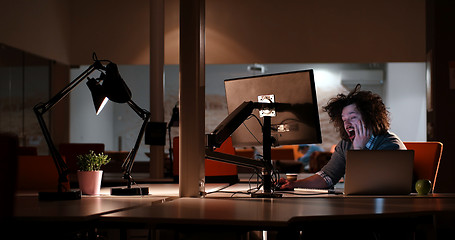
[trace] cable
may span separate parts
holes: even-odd
[[[103,62],[107,62],[112,63],[110,60],[104,59],[99,60],[95,52],[93,52],[92,57],[93,60],[96,61]]]
[[[131,176],[130,175],[131,181],[132,186],[135,186],[139,188],[139,193],[141,198],[145,196],[142,192],[142,188],[139,184],[135,182],[133,177]]]
[[[252,189],[251,184],[251,180],[254,175],[256,175],[256,189],[260,189],[260,186],[262,186],[262,184],[259,185],[259,183],[262,183],[262,179],[264,179],[262,177],[257,170],[258,169],[255,169],[255,173],[252,174],[249,180],[249,188]]]
[[[262,130],[263,125],[259,118],[255,115],[254,114],[250,114],[250,116],[245,120],[248,120],[252,118],[253,117],[256,119],[261,127]]]
[[[214,193],[222,192],[222,190],[223,190],[233,185],[234,184],[230,184],[224,187],[221,187],[220,189],[213,191],[210,192],[206,192],[206,195]]]
[[[248,118],[242,123],[247,130],[257,142],[261,145],[262,145],[262,143],[252,132],[245,123],[245,121],[251,119],[252,117],[256,118],[256,119],[261,127],[261,130],[263,126],[261,121],[260,120],[256,115],[252,114],[250,114]]]
[[[258,143],[262,145],[262,144],[250,130],[246,125],[244,122],[243,124],[247,130],[253,137]]]

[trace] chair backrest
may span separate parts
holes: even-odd
[[[18,155],[29,155],[34,156],[38,155],[37,151],[37,147],[33,147],[29,146],[25,147],[26,146],[22,147],[20,146],[18,149]]]
[[[50,156],[33,156],[27,155],[25,156],[18,156],[18,165],[17,188],[19,190],[29,190],[52,191],[56,191],[58,188],[58,173],[52,157]]]
[[[311,154],[309,164],[309,172],[311,173],[315,173],[321,170],[329,161],[330,160],[333,153],[331,152],[322,152],[316,151]]]
[[[62,156],[66,158],[66,162],[68,166],[69,173],[76,173],[78,169],[77,162],[77,156],[83,154],[87,154],[92,149],[95,153],[99,153],[104,152],[106,146],[102,143],[63,143],[59,145],[59,151]]]
[[[434,190],[436,183],[440,161],[442,154],[443,148],[443,144],[440,142],[404,142],[406,148],[410,150],[414,150],[414,175],[416,179],[428,179],[432,181],[432,192]]]
[[[283,148],[292,149],[293,151],[293,155],[294,159],[292,160],[297,160],[304,155],[304,154],[299,151],[299,145],[297,144],[293,145],[285,145],[280,147]]]
[[[232,164],[225,163],[217,161],[206,159],[205,162],[205,170],[206,182],[218,182],[226,180],[229,182],[238,181],[238,177],[237,166]],[[173,172],[174,176],[179,176],[179,137],[175,137],[173,140]],[[215,151],[228,154],[235,155],[235,150],[233,146],[231,136]]]
[[[294,150],[291,148],[277,147],[279,148],[272,148],[271,151],[271,159],[274,160],[290,160],[294,161],[295,159]]]
[[[236,155],[249,158],[254,158],[255,156],[255,150],[251,148],[247,148],[249,149],[235,149],[235,155]]]

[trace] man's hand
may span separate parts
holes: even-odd
[[[329,187],[326,182],[322,177],[317,174],[315,174],[311,176],[304,179],[299,180],[290,182],[283,178],[282,178],[278,181],[281,185],[280,189],[283,190],[294,190],[294,188],[316,188],[325,189]]]
[[[365,126],[362,120],[357,120],[353,122],[353,124],[355,132],[355,137],[353,141],[353,149],[361,149],[365,148],[366,143],[368,142],[371,136],[371,132],[370,130],[365,128]]]
[[[290,182],[284,178],[280,178],[278,181],[279,187],[280,185],[280,190],[292,190],[295,188],[292,186],[292,182]]]

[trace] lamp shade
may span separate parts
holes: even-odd
[[[103,88],[96,79],[93,79],[89,78],[86,84],[87,84],[88,88],[90,89],[95,109],[97,115],[101,112],[103,108],[108,101],[108,99],[105,94]]]
[[[109,100],[119,103],[125,103],[131,100],[132,95],[130,90],[120,75],[118,69],[117,65],[113,63],[109,63],[106,67],[106,74],[105,78],[103,82],[103,88],[105,96],[109,98]]]

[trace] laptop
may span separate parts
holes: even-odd
[[[349,150],[347,154],[346,168],[344,188],[345,195],[407,195],[411,193],[413,176],[413,172],[414,150]]]

